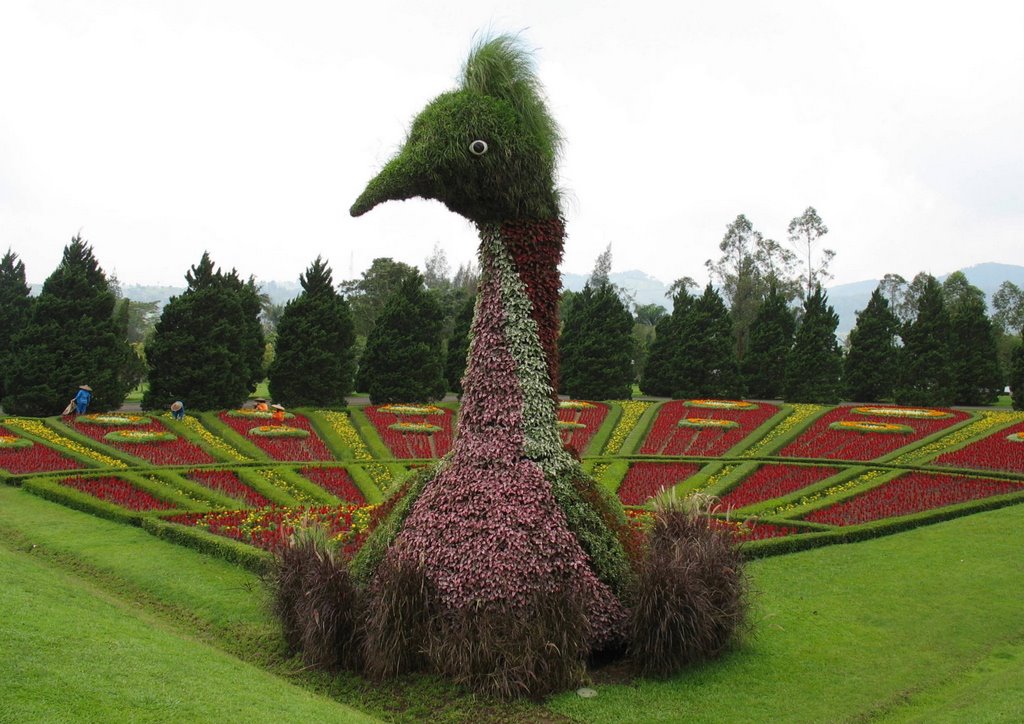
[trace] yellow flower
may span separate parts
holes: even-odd
[[[653,403],[642,401],[621,401],[622,414],[611,434],[604,450],[604,454],[615,454],[619,452],[623,443],[635,426],[642,415]]]
[[[225,456],[231,459],[241,462],[247,462],[252,459],[244,455],[228,444],[221,438],[214,435],[201,424],[198,419],[191,416],[185,416],[180,422],[201,439],[209,446]],[[169,417],[168,412],[163,415]]]
[[[8,418],[2,421],[4,425],[21,429],[47,441],[71,451],[77,455],[100,463],[108,467],[119,468],[128,468],[127,464],[117,459],[110,457],[85,446],[71,439],[58,434],[38,421],[24,418]]]

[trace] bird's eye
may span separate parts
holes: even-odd
[[[484,155],[488,149],[488,144],[482,140],[475,140],[470,143],[469,148],[470,152],[478,156]]]

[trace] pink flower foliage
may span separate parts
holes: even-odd
[[[591,402],[592,407],[588,407],[580,409],[560,408],[558,412],[558,421],[573,423],[584,425],[582,427],[566,427],[559,430],[562,444],[582,454],[594,435],[600,427],[608,413],[608,405],[598,402]]]
[[[366,500],[362,493],[352,480],[347,470],[343,468],[305,468],[300,471],[302,475],[345,502],[361,505],[366,505]]]
[[[1024,491],[1024,484],[988,479],[981,479],[942,474],[912,472],[904,474],[855,497],[812,512],[805,517],[807,521],[843,526],[854,525],[884,518],[897,517],[977,499]]]
[[[762,465],[728,493],[721,498],[721,503],[728,508],[736,509],[790,494],[838,473],[838,468],[784,464],[777,465]]]
[[[93,478],[71,477],[60,480],[60,484],[71,487],[95,497],[135,511],[142,511],[170,509],[174,507],[171,503],[161,500],[144,491],[137,488],[128,481],[117,477],[110,476]]]
[[[663,490],[669,489],[697,473],[702,466],[696,463],[648,462],[641,461],[631,464],[618,489],[618,497],[624,505],[642,505]]]
[[[866,415],[853,413],[850,406],[838,406],[817,420],[795,440],[780,451],[779,455],[788,457],[840,459],[845,460],[871,460],[888,454],[898,449],[968,418],[968,413],[951,409],[941,409],[950,416],[930,418],[898,417],[889,415]],[[845,420],[886,424],[898,423],[912,428],[914,432],[905,434],[877,432],[877,433],[831,429],[831,424]]]
[[[978,468],[1018,472],[1024,472],[1024,442],[1006,439],[1011,435],[1024,435],[1024,422],[1008,428],[996,431],[984,438],[957,450],[943,454],[934,461],[937,465],[949,465],[962,468]]]
[[[221,412],[219,418],[230,427],[258,446],[273,459],[284,461],[335,461],[334,457],[304,416],[296,414],[284,423],[289,426],[305,430],[309,433],[308,437],[267,437],[247,434],[251,428],[267,425],[267,419],[229,416],[226,412]]]
[[[683,399],[664,403],[639,452],[643,454],[710,456],[718,456],[725,453],[778,411],[779,407],[766,403],[757,403],[755,410],[688,407]],[[694,417],[719,420],[727,420],[737,423],[736,427],[716,428],[680,427],[678,422],[685,417]]]
[[[272,504],[269,500],[257,491],[242,482],[234,472],[225,470],[192,470],[187,473],[188,478],[208,488],[222,492],[253,507],[263,507]]]
[[[213,463],[217,461],[200,447],[185,439],[175,435],[175,439],[133,443],[112,441],[104,437],[109,433],[116,431],[149,432],[164,433],[170,432],[160,420],[152,419],[150,423],[145,425],[102,425],[83,423],[72,419],[69,424],[77,431],[104,445],[109,446],[157,465],[188,465]]]
[[[396,457],[401,459],[418,458],[439,458],[451,449],[453,435],[452,426],[453,411],[449,408],[437,407],[441,414],[410,415],[404,414],[398,415],[379,409],[384,406],[368,406],[362,409],[381,438]],[[441,427],[439,431],[428,433],[397,430],[390,427],[398,423],[417,423]]]

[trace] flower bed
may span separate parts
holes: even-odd
[[[822,416],[796,439],[780,451],[779,455],[786,457],[819,458],[865,461],[887,455],[904,446],[942,430],[967,418],[967,412],[946,409],[940,410],[941,416],[918,416],[901,418],[900,426],[909,428],[909,432],[893,434],[882,429],[876,433],[868,432],[863,426],[868,423],[884,427],[892,425],[893,414],[869,415],[857,413],[855,420],[849,406],[839,406]],[[844,429],[837,429],[832,426],[837,423],[847,423]]]
[[[219,491],[252,507],[263,507],[271,505],[271,501],[260,493],[241,481],[235,472],[224,470],[193,470],[186,473],[187,478],[213,490]]]
[[[864,433],[901,434],[912,434],[915,430],[908,425],[873,421],[847,420],[840,421],[831,423],[829,427],[834,430]]]
[[[302,475],[345,502],[360,505],[366,505],[366,500],[362,493],[352,480],[347,470],[343,468],[305,468],[300,471]]]
[[[273,459],[283,461],[334,461],[334,457],[303,415],[292,414],[287,425],[266,425],[266,419],[255,415],[237,415],[237,410],[220,413],[219,418],[232,429],[251,440]],[[300,437],[292,437],[293,433],[280,433],[274,437],[258,431],[275,427],[291,430],[301,430]]]
[[[1024,422],[1002,430],[957,450],[940,455],[934,462],[938,465],[945,465],[966,468],[975,468],[999,470],[1024,473]]]
[[[171,509],[176,506],[159,499],[147,492],[137,488],[128,481],[121,478],[110,476],[93,478],[71,477],[60,480],[60,484],[70,487],[97,498],[134,511],[146,511]]]
[[[789,495],[838,473],[838,468],[818,466],[805,466],[786,464],[763,465],[745,478],[734,488],[721,498],[721,503],[727,508],[738,509],[757,503]]]
[[[363,410],[381,438],[397,459],[440,458],[451,449],[453,436],[452,425],[452,409],[428,405],[393,405],[367,406]]]
[[[74,418],[74,422],[86,425],[97,425],[105,427],[116,427],[120,428],[132,426],[144,426],[149,425],[152,421],[149,417],[138,415],[122,413],[94,413],[90,414],[79,415]]]
[[[692,414],[693,406],[689,401],[673,401],[664,403],[638,453],[643,454],[717,456],[725,453],[778,411],[778,407],[765,403],[758,403],[752,407],[734,407],[736,401],[721,401],[727,406],[713,407],[708,404],[715,401],[699,400],[701,404],[699,416]],[[718,422],[699,425],[683,424],[683,420],[690,418]]]
[[[586,448],[593,436],[600,427],[608,413],[609,407],[603,403],[568,400],[560,403],[558,411],[559,433],[562,444],[581,454]]]
[[[607,454],[617,454],[620,450],[626,439],[635,427],[645,411],[654,403],[641,401],[625,401],[620,403],[622,414],[611,434],[603,452]]]
[[[124,468],[128,467],[125,462],[96,451],[58,433],[37,420],[22,418],[7,418],[2,421],[8,428],[21,429],[52,444],[59,446],[71,451],[76,455],[96,462],[107,467]]]
[[[278,425],[257,425],[249,428],[248,433],[250,435],[267,438],[304,438],[309,436],[309,431],[301,428],[282,424]]]
[[[216,462],[208,453],[196,445],[173,434],[159,420],[129,415],[96,415],[88,422],[84,422],[87,416],[78,417],[68,423],[76,430],[92,439],[157,465],[185,465],[204,464]],[[121,418],[130,419],[123,425],[113,422],[97,422],[104,418],[114,419]]]
[[[678,483],[696,474],[701,468],[701,464],[691,463],[636,462],[630,466],[618,489],[618,496],[623,505],[642,505],[663,490],[671,488]]]
[[[79,469],[85,467],[83,463],[45,446],[16,435],[5,427],[0,426],[0,468],[16,475]]]
[[[973,500],[1020,491],[1024,491],[1024,485],[1006,481],[981,479],[944,474],[910,472],[869,490],[862,494],[808,514],[804,520],[841,526],[848,526],[886,518],[902,516]]]
[[[353,554],[362,543],[374,519],[373,513],[375,506],[342,505],[338,506],[303,506],[290,508],[274,507],[257,510],[220,511],[209,513],[188,513],[166,517],[168,521],[184,525],[202,528],[214,534],[251,544],[268,551],[276,551],[281,549],[295,530],[305,522],[322,526],[334,540],[340,543],[342,552],[348,555]]]

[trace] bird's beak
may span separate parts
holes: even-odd
[[[422,195],[423,177],[406,153],[398,153],[368,184],[366,188],[350,209],[351,216],[359,217],[383,202],[391,200],[403,200]]]

